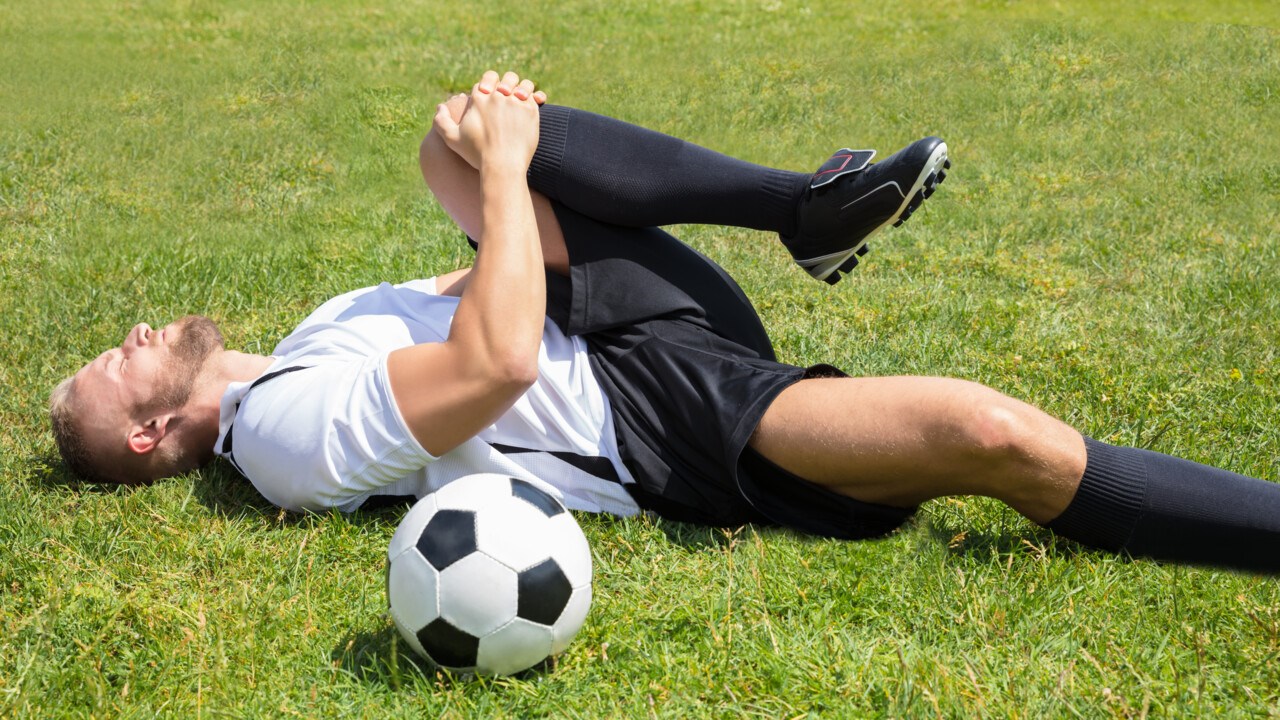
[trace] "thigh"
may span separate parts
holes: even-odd
[[[754,522],[776,524],[810,534],[843,539],[858,539],[884,535],[904,523],[915,507],[892,507],[863,502],[795,476],[746,447],[748,440],[777,395],[807,377],[841,374],[828,366],[805,369],[755,357],[736,344],[700,326],[674,319],[657,320],[603,336],[592,336],[592,365],[610,401],[620,452],[636,483],[627,486],[641,506],[669,518],[725,526]]]
[[[973,382],[939,377],[881,377],[804,380],[783,391],[766,411],[751,439],[751,446],[773,462],[803,478],[857,499],[893,505],[912,505],[942,495],[977,494],[1001,498],[1029,516],[1049,514],[1069,500],[1084,466],[1083,441],[1072,428],[1027,404]]]
[[[659,318],[678,318],[739,345],[753,357],[774,359],[773,348],[752,304],[734,280],[714,261],[657,227],[623,227],[591,218],[553,201],[569,257],[573,297],[572,313],[567,330],[570,334],[594,333]]]

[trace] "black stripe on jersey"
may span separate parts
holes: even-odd
[[[235,460],[233,452],[233,435],[234,421],[240,407],[248,393],[258,386],[279,376],[296,371],[307,369],[311,366],[291,366],[265,374],[254,381],[244,393],[233,411],[232,421],[229,425],[221,449],[221,454],[225,455],[238,472],[247,479],[247,475]]]
[[[597,478],[611,482],[621,484],[621,479],[612,463],[607,457],[591,456],[585,456],[565,451],[548,451],[501,444],[491,443],[491,447],[505,455],[512,454],[539,453],[550,455],[577,468],[582,471]]]

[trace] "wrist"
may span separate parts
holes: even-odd
[[[482,177],[505,178],[518,178],[523,179],[527,173],[528,163],[516,158],[500,154],[496,157],[482,156],[478,170]]]

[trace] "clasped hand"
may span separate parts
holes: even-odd
[[[438,106],[433,122],[436,131],[449,147],[475,168],[511,166],[522,171],[527,169],[538,142],[538,106],[547,100],[544,93],[534,91],[534,82],[520,78],[515,72],[507,72],[500,79],[496,71],[487,71],[473,88],[463,107],[454,99]]]

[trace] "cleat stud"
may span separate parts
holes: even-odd
[[[943,168],[945,169],[949,169],[952,167],[952,163],[949,159],[945,159],[943,163]]]
[[[894,228],[899,227],[905,222],[906,218],[904,217],[900,217],[893,225]]]
[[[834,271],[824,278],[822,279],[829,285],[834,285],[839,282],[840,278],[839,273]]]
[[[864,243],[861,247],[858,248],[855,252],[858,256],[862,256],[866,254],[869,250],[869,244]]]
[[[924,198],[928,198],[932,195],[936,188],[936,184],[932,186],[929,186],[924,188],[922,192]]]
[[[947,176],[947,174],[944,170],[943,172],[939,172],[938,175],[937,182],[941,183],[941,182],[945,180]]]

